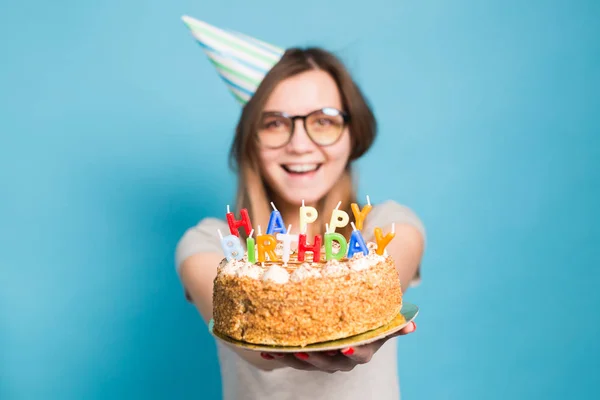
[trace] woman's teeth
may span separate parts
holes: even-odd
[[[319,168],[320,164],[294,164],[292,165],[282,165],[282,166],[287,172],[292,173],[305,173],[315,171]]]

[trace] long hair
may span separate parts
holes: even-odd
[[[254,225],[266,226],[270,212],[270,202],[273,197],[271,189],[261,174],[259,166],[259,151],[256,134],[263,110],[268,98],[276,86],[283,80],[310,70],[321,70],[329,74],[335,81],[341,96],[343,109],[350,117],[348,126],[351,140],[351,153],[343,175],[329,193],[320,200],[316,207],[319,214],[317,221],[309,226],[311,235],[323,233],[329,214],[336,206],[338,201],[342,200],[342,209],[352,216],[350,202],[356,202],[355,185],[353,181],[352,162],[360,157],[371,147],[376,135],[376,121],[372,111],[361,91],[341,61],[331,53],[319,48],[311,48],[305,49],[293,48],[287,50],[281,59],[267,74],[252,97],[242,111],[230,152],[230,165],[238,174],[238,186],[236,204],[237,209],[247,208]],[[352,229],[349,225],[339,232],[348,238]]]

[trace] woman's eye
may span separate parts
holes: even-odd
[[[317,123],[322,126],[327,126],[331,124],[331,121],[329,119],[323,118],[321,118],[317,120]]]
[[[273,121],[267,122],[265,126],[270,129],[274,128],[278,128],[282,126],[282,125],[281,121],[278,121],[277,120]]]

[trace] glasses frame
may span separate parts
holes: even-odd
[[[268,146],[261,143],[259,136],[258,129],[255,136],[258,143],[261,147],[272,149],[276,149],[284,147],[290,143],[295,132],[296,120],[302,120],[305,132],[312,142],[318,146],[323,147],[327,147],[333,145],[339,141],[342,136],[344,130],[350,120],[350,116],[345,112],[332,107],[326,107],[312,111],[305,115],[293,115],[283,112],[264,112],[261,117],[270,116],[277,116],[286,118],[292,121],[290,134],[289,135],[288,140],[281,145],[277,146]],[[332,112],[343,118],[343,124],[339,134],[335,141],[331,143],[323,145],[315,141],[308,130],[306,120],[311,116],[320,112],[330,116]]]

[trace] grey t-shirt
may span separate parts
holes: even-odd
[[[263,371],[254,367],[240,357],[228,347],[217,340],[217,346],[220,364],[224,400],[276,400],[290,400],[294,399],[329,400],[335,399],[354,400],[374,399],[383,400],[396,400],[400,398],[397,370],[397,339],[391,339],[382,346],[369,363],[358,366],[351,371],[332,374],[315,371],[303,371],[287,368],[270,371]],[[194,254],[206,252],[223,254],[217,231],[228,232],[229,227],[225,221],[207,217],[197,225],[187,230],[176,247],[176,264],[178,272],[182,261]],[[425,230],[423,224],[413,211],[392,201],[388,201],[379,205],[375,205],[367,216],[362,230],[367,239],[371,236],[375,227],[385,227],[392,223],[413,225],[425,236]],[[421,280],[418,273],[411,284],[416,284]]]

